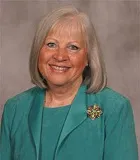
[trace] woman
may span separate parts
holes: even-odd
[[[33,42],[30,59],[30,71],[32,81],[36,86],[8,100],[5,105],[2,119],[0,143],[0,154],[2,160],[86,160],[138,160],[136,136],[132,109],[129,100],[120,94],[107,87],[107,81],[104,64],[100,51],[94,28],[87,15],[73,7],[65,7],[54,11],[40,22]]]

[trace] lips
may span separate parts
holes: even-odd
[[[53,65],[49,65],[53,71],[63,73],[61,72],[65,72],[69,70],[70,68],[71,67],[63,66]]]

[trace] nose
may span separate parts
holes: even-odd
[[[61,62],[62,61],[67,61],[68,59],[68,54],[65,48],[58,48],[58,49],[53,56],[54,59]]]

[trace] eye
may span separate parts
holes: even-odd
[[[76,51],[80,49],[78,46],[74,45],[70,45],[67,47],[71,50],[72,50]]]
[[[46,44],[48,45],[47,46],[50,48],[56,48],[56,44],[54,42],[50,42]]]

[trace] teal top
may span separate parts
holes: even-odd
[[[65,119],[70,107],[70,105],[66,106],[53,108],[45,107],[44,106],[43,115],[42,132],[41,141],[41,153],[40,151],[41,156],[41,160],[45,160],[45,159],[49,160],[53,160],[54,155],[55,151],[55,147],[57,146],[57,141],[58,143],[59,136],[61,132]]]
[[[44,125],[48,114],[54,110],[48,108],[45,110],[43,106],[44,104],[44,98],[46,94],[46,90],[38,87],[35,87],[13,97],[8,100],[5,105],[1,123],[0,140],[0,160],[41,160],[41,152],[43,160],[114,160],[138,160],[138,150],[135,130],[135,126],[132,108],[130,101],[122,95],[107,87],[96,93],[87,94],[87,86],[81,85],[71,105],[68,112],[62,107],[63,113],[60,112],[58,107],[58,116],[62,118],[52,118],[57,115],[55,114],[48,116],[48,125],[50,120],[52,124],[45,129]],[[102,112],[101,116],[99,113],[100,109]],[[93,110],[89,113],[89,108]],[[95,119],[91,118],[95,115]],[[44,151],[40,151],[42,147]],[[49,136],[42,136],[46,134]],[[59,127],[58,124],[62,124]],[[51,132],[55,130],[57,132]],[[43,133],[42,130],[42,125],[43,127]]]

